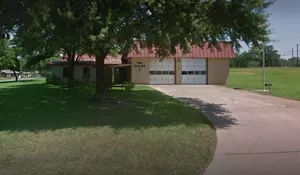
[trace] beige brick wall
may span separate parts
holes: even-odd
[[[96,81],[96,69],[95,68],[91,68],[90,71],[90,81]]]
[[[175,75],[176,77],[175,84],[181,84],[182,82],[182,73],[181,75],[182,69],[182,65],[181,58],[176,58],[175,61],[175,72],[176,70]]]
[[[74,79],[77,80],[82,80],[83,78],[83,69],[84,67],[88,67],[90,68],[90,72],[91,80],[95,80],[95,68],[92,68],[92,66],[76,66],[75,64],[74,73]],[[63,68],[65,67],[69,67],[66,65],[64,66],[55,66],[51,67],[51,72],[52,74],[57,76],[63,78]]]
[[[217,59],[210,58],[212,59],[208,59],[207,68],[208,66],[208,84],[214,84],[221,85],[226,84],[229,72],[229,59]],[[150,80],[149,71],[149,66],[150,62],[149,58],[135,58],[131,60],[132,65],[131,68],[131,78],[133,83],[140,84],[149,84]],[[176,69],[176,84],[181,84],[181,59],[177,58],[175,63]],[[82,79],[83,75],[83,70],[84,66],[76,66],[75,69],[75,79]],[[62,77],[62,72],[63,66],[53,66],[51,69],[52,74]],[[90,79],[91,81],[95,81],[95,68],[90,67],[90,75],[91,75]]]
[[[57,77],[62,77],[62,68],[64,67],[58,66],[55,66],[51,67],[51,74],[54,75],[59,76]]]
[[[149,71],[150,70],[149,65],[150,60],[147,58],[135,58],[131,59],[131,76],[132,82],[136,84],[149,84],[150,80]]]
[[[81,80],[83,77],[83,70],[84,66],[75,66],[74,71],[74,79],[79,80]]]
[[[229,59],[217,59],[211,58],[209,59],[208,60],[208,84],[215,85],[222,85],[226,84],[229,72]]]

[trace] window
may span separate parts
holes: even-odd
[[[193,75],[194,73],[194,71],[188,71],[188,75]]]
[[[206,75],[206,71],[201,71],[201,75]]]
[[[150,75],[155,75],[155,71],[150,71]]]
[[[161,75],[162,73],[162,71],[156,71],[156,75]]]
[[[182,75],[187,75],[187,71],[182,71]]]
[[[66,77],[68,77],[69,73],[69,68],[68,67],[64,67],[63,70],[63,75],[64,79]]]
[[[169,75],[174,75],[176,73],[173,71],[169,71]]]
[[[163,71],[162,74],[164,75],[168,75],[169,71]]]
[[[88,67],[84,67],[83,70],[83,77],[88,78],[90,77],[90,68]]]
[[[200,71],[195,71],[195,75],[200,75]]]

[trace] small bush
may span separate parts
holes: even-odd
[[[55,75],[51,74],[47,74],[46,77],[46,83],[53,84],[61,83],[61,78]]]
[[[46,79],[46,83],[52,83],[53,81],[53,76],[51,74],[47,74],[46,76],[45,74]]]
[[[125,82],[124,85],[124,87],[126,91],[130,91],[134,89],[135,88],[135,84],[131,82]]]

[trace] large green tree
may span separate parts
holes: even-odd
[[[17,47],[10,44],[11,43],[9,40],[5,39],[1,39],[0,44],[0,67],[6,69],[13,71],[15,77],[15,81],[18,81],[19,77],[26,69],[26,55],[23,49],[24,48]]]
[[[282,61],[281,60],[281,56],[278,52],[274,47],[273,45],[264,45],[266,46],[253,47],[249,50],[239,54],[237,54],[237,58],[233,59],[231,62],[231,67],[238,67],[242,68],[247,67],[258,67],[263,65],[263,50],[265,50],[265,66],[268,67],[277,67],[281,66]]]
[[[27,9],[33,7],[36,1],[32,0],[0,0],[0,38],[8,38],[10,37],[10,33],[15,31],[18,27],[18,25],[22,24],[27,15]]]
[[[82,1],[75,1],[45,0],[41,1],[37,0],[34,7],[28,8],[28,15],[18,29],[16,37],[20,45],[23,45],[30,54],[35,55],[34,60],[35,62],[37,58],[41,59],[39,63],[43,62],[42,60],[53,56],[57,53],[62,52],[66,57],[69,68],[68,76],[70,86],[73,82],[74,78],[74,67],[81,57],[84,52],[83,41],[82,36],[83,38],[85,30],[82,16],[86,13],[82,9]]]
[[[41,35],[39,42],[46,43],[49,49],[57,48],[63,48],[67,53],[68,49],[64,46],[75,46],[80,50],[84,50],[90,54],[96,54],[96,85],[95,98],[102,98],[104,91],[104,60],[107,55],[111,53],[117,53],[122,50],[122,54],[137,46],[142,47],[155,48],[155,53],[160,56],[164,56],[175,52],[175,46],[179,45],[184,51],[188,51],[190,46],[202,44],[208,42],[213,45],[220,41],[228,41],[238,48],[241,40],[248,44],[252,43],[256,45],[267,40],[268,30],[266,8],[274,1],[260,0],[189,0],[172,1],[164,0],[68,0],[64,1],[54,0],[35,0],[36,5],[29,9],[30,16],[35,18],[29,22],[34,22],[34,26],[39,26],[28,33],[28,36],[32,35]]]
[[[234,0],[200,1],[196,0],[192,1],[188,0],[176,1],[156,0],[134,1],[119,1],[97,0],[92,0],[87,3],[85,7],[88,14],[85,25],[90,26],[91,31],[87,37],[89,49],[96,55],[96,89],[95,98],[101,97],[104,91],[103,81],[104,77],[104,58],[111,52],[120,49],[134,48],[137,40],[141,47],[155,48],[156,53],[160,56],[164,56],[175,52],[175,48],[178,44],[184,51],[188,51],[190,45],[200,45],[206,42],[215,44],[219,41],[228,41],[238,48],[241,40],[249,44],[257,45],[261,42],[266,42],[268,38],[267,17],[265,10],[272,2],[261,0]]]
[[[280,65],[280,61],[281,55],[277,52],[279,51],[275,49],[273,45],[268,45],[267,47],[266,45],[265,56],[265,61],[266,61],[265,63],[267,67],[279,67]]]

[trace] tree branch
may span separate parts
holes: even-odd
[[[19,75],[23,74],[24,71],[20,71],[22,72],[19,72],[18,76],[21,76]]]
[[[16,83],[18,80],[19,75],[18,75],[14,69],[11,70],[13,71],[15,78]]]
[[[12,70],[15,76],[17,76],[16,71],[14,70]]]
[[[78,54],[75,60],[74,65],[77,63],[78,63],[78,61],[82,58],[83,54],[83,53],[79,54]]]

